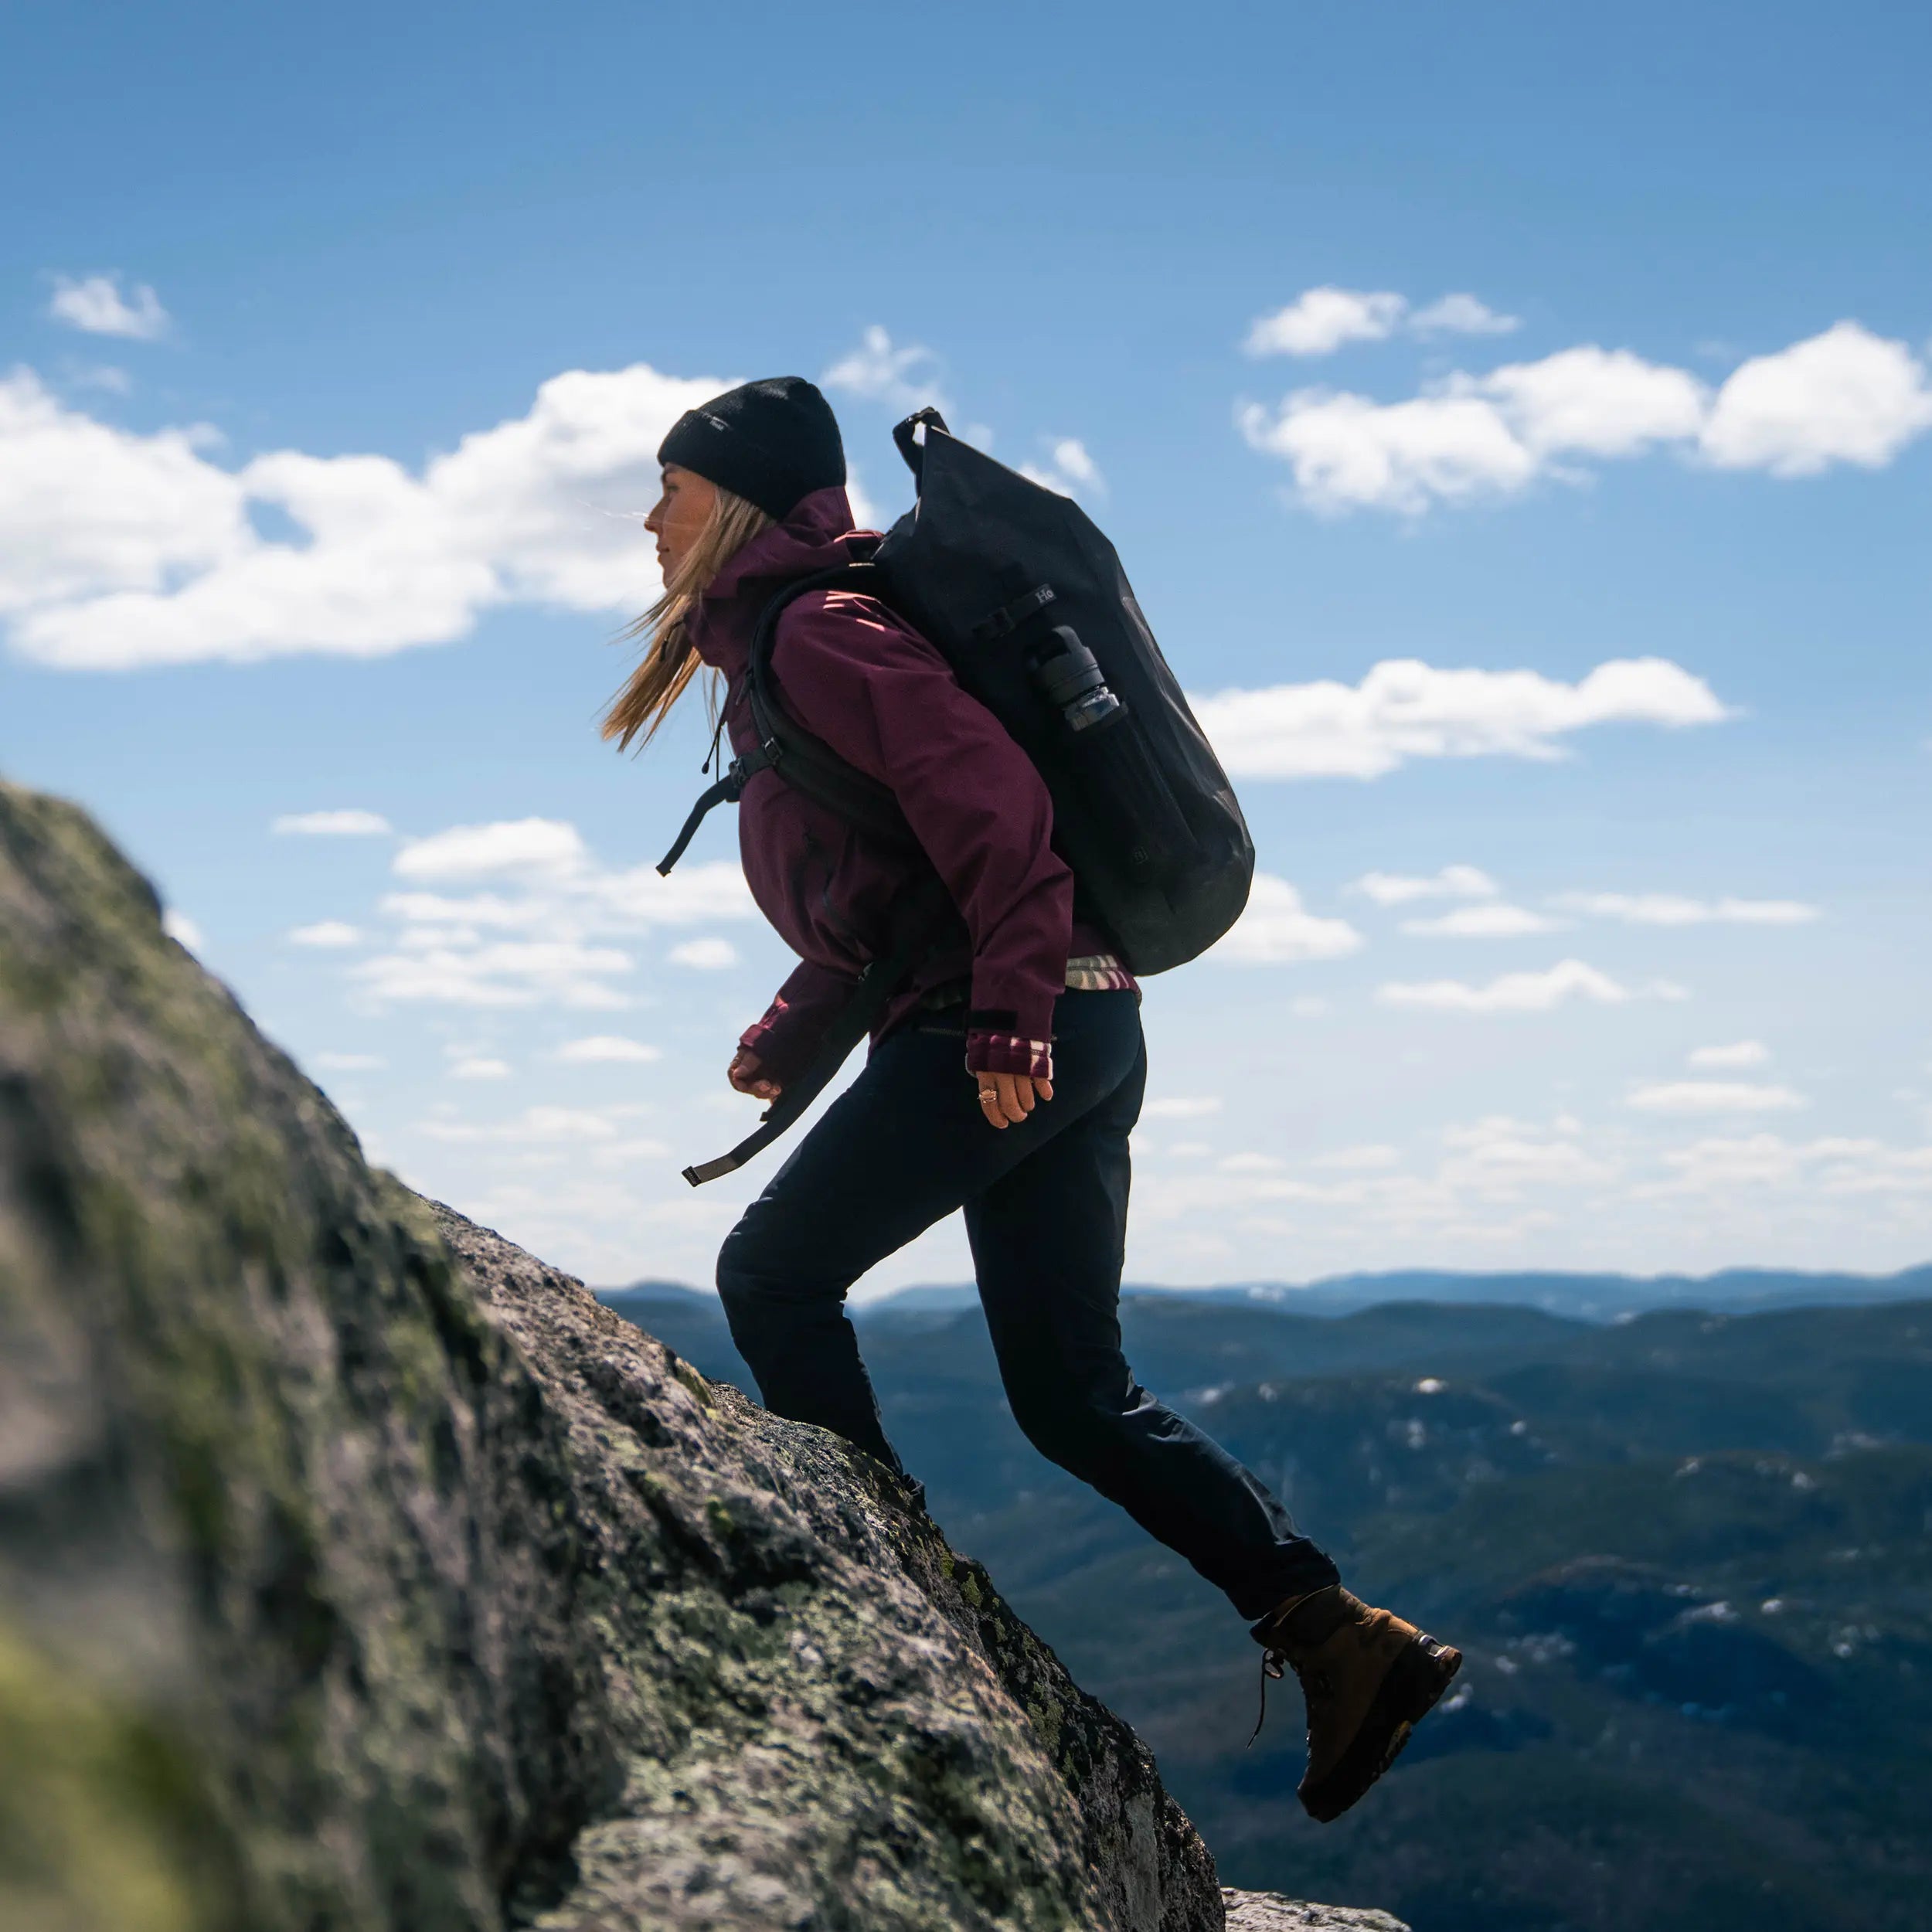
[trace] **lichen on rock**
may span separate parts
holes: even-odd
[[[0,1845],[70,1845],[34,1869],[0,1850],[0,1917],[11,1927],[1211,1927],[1223,1918],[1212,1863],[1131,1730],[1086,1696],[878,1467],[825,1432],[773,1418],[600,1307],[580,1284],[370,1168],[335,1110],[162,930],[154,893],[77,811],[13,788],[0,790],[0,1740],[24,1753],[49,1725],[74,1741],[57,1778],[0,1781]]]
[[[1227,1889],[1223,1893],[1226,1910],[1226,1932],[1410,1932],[1410,1928],[1387,1913],[1372,1909],[1339,1907],[1287,1900],[1274,1894]]]
[[[830,1434],[773,1417],[600,1306],[577,1282],[368,1166],[342,1117],[163,930],[154,893],[77,810],[0,784],[0,1920],[12,1932],[601,1932],[796,1928],[818,1932],[1219,1932],[1226,1910],[1211,1859],[1132,1730],[1086,1694],[883,1468]]]

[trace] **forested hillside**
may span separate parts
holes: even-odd
[[[887,1307],[859,1318],[889,1428],[951,1536],[994,1568],[1016,1605],[1080,1676],[1141,1729],[1233,1883],[1299,1883],[1332,1896],[1376,1896],[1423,1931],[1920,1932],[1932,1863],[1923,1825],[1932,1796],[1932,1302],[1794,1308],[1742,1317],[1672,1308],[1602,1327],[1519,1307],[1392,1304],[1326,1319],[1254,1303],[1130,1296],[1122,1321],[1137,1372],[1201,1420],[1283,1493],[1366,1593],[1421,1617],[1470,1654],[1459,1688],[1372,1800],[1332,1828],[1313,1826],[1295,1807],[1300,1717],[1290,1685],[1251,1750],[1257,1653],[1217,1596],[1118,1514],[1034,1455],[1006,1416],[977,1312]],[[711,1373],[743,1376],[713,1304],[665,1294],[613,1301]]]

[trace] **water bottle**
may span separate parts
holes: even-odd
[[[1117,827],[1116,845],[1125,872],[1137,881],[1165,890],[1199,852],[1192,834],[1125,704],[1108,686],[1098,662],[1072,628],[1060,625],[1029,658],[1030,673],[1040,691],[1065,719],[1071,737],[1063,762],[1087,811]]]
[[[1032,662],[1032,675],[1047,699],[1060,709],[1071,732],[1083,733],[1121,710],[1121,700],[1107,686],[1095,657],[1071,628],[1062,625],[1053,629],[1050,643]]]

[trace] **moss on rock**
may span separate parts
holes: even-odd
[[[138,1704],[121,1703],[15,1631],[0,1625],[0,1923],[13,1932],[218,1932],[238,1925],[232,1848],[212,1806],[198,1754],[185,1740],[164,1730]]]
[[[1088,1697],[879,1469],[831,1435],[771,1417],[601,1308],[580,1284],[368,1168],[341,1117],[162,929],[155,895],[77,811],[0,786],[0,1750],[46,1775],[0,1779],[0,1918],[34,1932],[323,1932],[804,1927],[1203,1932],[1223,1921],[1212,1863],[1131,1732]]]

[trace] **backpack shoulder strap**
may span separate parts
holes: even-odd
[[[810,1066],[791,1081],[764,1116],[760,1127],[723,1157],[684,1168],[684,1177],[694,1187],[736,1169],[787,1131],[830,1081],[857,1043],[868,1034],[956,913],[947,889],[928,862],[889,787],[860,771],[797,722],[785,709],[771,664],[779,619],[794,600],[816,590],[844,589],[878,597],[883,587],[871,563],[862,562],[804,577],[785,586],[762,611],[750,648],[746,690],[757,743],[701,799],[659,872],[668,872],[707,811],[726,798],[736,801],[750,775],[766,768],[876,840],[917,861],[911,884],[899,909],[894,940],[886,951],[869,963],[854,983],[852,996],[832,1020]]]
[[[736,803],[750,777],[767,768],[883,845],[910,859],[923,859],[923,851],[889,787],[861,771],[796,721],[786,707],[771,664],[779,621],[796,599],[816,590],[843,589],[878,597],[884,587],[872,564],[862,561],[809,574],[787,583],[768,601],[760,616],[750,645],[745,689],[757,743],[752,750],[733,760],[720,778],[699,797],[669,851],[655,869],[668,876],[709,811],[720,803]]]
[[[883,588],[877,572],[867,562],[816,573],[787,585],[770,600],[760,617],[750,646],[746,690],[759,750],[780,777],[887,848],[912,855],[921,850],[890,787],[859,770],[798,722],[785,706],[772,663],[780,621],[790,606],[804,595],[821,590],[845,590],[876,597]]]

